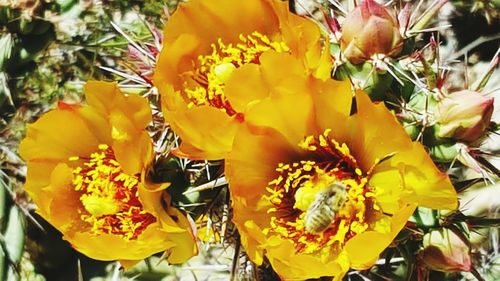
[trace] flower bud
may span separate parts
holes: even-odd
[[[468,142],[472,142],[483,136],[490,123],[494,107],[494,99],[485,97],[477,92],[466,90],[462,90],[446,97],[439,102],[437,106],[436,120],[439,125],[439,130],[437,130],[437,136],[443,138],[452,138]]]
[[[399,25],[397,19],[392,15],[388,9],[372,0],[365,0],[347,15],[342,27],[341,49],[349,61],[356,64],[367,60],[378,53],[387,56],[397,55],[402,49],[403,45],[403,39],[399,31]]]
[[[423,236],[423,241],[424,249],[422,252],[422,257],[425,264],[430,268],[434,270],[447,272],[470,271],[472,267],[469,246],[456,234],[451,230],[443,228],[439,230],[433,230]]]

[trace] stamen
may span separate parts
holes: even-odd
[[[372,227],[371,218],[366,214],[375,212],[381,214],[380,207],[375,203],[374,195],[377,191],[375,187],[371,187],[367,184],[368,179],[358,167],[357,163],[346,144],[341,144],[330,137],[331,130],[327,130],[320,136],[308,136],[298,145],[303,149],[310,152],[311,159],[293,163],[280,163],[276,170],[280,175],[269,183],[267,190],[269,194],[265,197],[272,205],[267,212],[272,215],[269,229],[264,232],[273,232],[293,242],[297,252],[306,253],[314,253],[320,251],[325,247],[342,246],[353,236],[363,232]]]
[[[81,160],[85,162],[73,169],[73,181],[74,189],[80,194],[80,199],[83,207],[80,211],[82,221],[87,222],[91,228],[91,233],[96,234],[102,233],[118,235],[127,240],[135,239],[151,224],[156,222],[156,218],[151,214],[145,211],[138,197],[138,187],[140,183],[140,175],[129,175],[124,173],[119,163],[116,161],[113,150],[107,145],[102,144],[98,146],[99,151],[91,154],[89,158],[83,157],[70,157],[69,161],[77,161]]]
[[[219,38],[217,44],[212,44],[212,54],[198,57],[198,61],[194,73],[187,73],[198,86],[190,89],[186,84],[184,92],[186,98],[189,102],[188,107],[207,105],[218,108],[225,112],[231,117],[237,113],[225,96],[224,92],[225,84],[235,69],[249,63],[258,64],[261,55],[265,52],[271,50],[278,52],[290,52],[285,42],[271,41],[267,36],[254,31],[251,35],[243,36],[241,34],[239,38],[242,43],[232,44],[226,44]]]

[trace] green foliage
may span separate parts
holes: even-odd
[[[13,201],[12,194],[12,190],[8,180],[3,173],[0,176],[0,278],[3,280],[20,280],[18,269],[24,249],[25,235],[25,220],[19,208]]]

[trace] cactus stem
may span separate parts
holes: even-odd
[[[393,64],[387,59],[383,61],[389,66],[393,68],[397,72],[414,84],[416,86],[425,93],[430,94],[429,90],[427,89],[426,85],[421,85],[423,84],[418,82],[420,81],[413,79],[403,71],[401,70]],[[393,75],[396,80],[398,80],[395,75]],[[400,83],[403,85],[404,85],[404,83]]]

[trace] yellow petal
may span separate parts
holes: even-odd
[[[54,110],[45,114],[35,123],[28,126],[26,137],[20,144],[20,154],[26,160],[39,159],[65,161],[71,156],[87,155],[94,151],[98,144],[98,141],[93,134],[79,116],[78,114],[68,110]]]
[[[244,112],[249,105],[266,97],[269,95],[269,88],[262,76],[259,65],[253,64],[248,64],[241,67],[236,71],[233,74],[226,84],[225,89],[225,95],[231,102],[232,107],[239,112]]]
[[[291,243],[277,237],[273,237],[269,242],[277,245],[274,247],[267,246],[267,256],[275,271],[279,273],[280,277],[285,280],[303,280],[311,278],[319,278],[323,276],[343,276],[346,271],[335,259],[327,261],[321,260],[320,256],[307,254],[296,254],[295,249]]]
[[[107,144],[112,143],[112,137],[110,133],[112,131],[110,123],[107,115],[103,115],[92,107],[86,106],[82,106],[74,113],[79,115],[82,120],[97,139],[99,144]]]
[[[165,108],[177,107],[180,104],[185,105],[180,94],[177,92],[183,83],[182,74],[190,68],[192,67],[192,61],[197,59],[197,53],[199,50],[201,42],[195,34],[180,34],[178,38],[171,44],[164,44],[162,51],[159,55],[158,61],[154,71],[153,80],[154,84],[159,90],[163,97],[162,102]]]
[[[347,124],[347,120],[350,114],[353,95],[349,81],[336,81],[331,79],[326,81],[314,81],[314,86],[311,90],[312,94],[313,102],[315,108],[314,112],[320,133],[328,129],[332,129],[331,136],[340,142],[346,142],[348,130]]]
[[[113,142],[112,146],[115,153],[115,157],[120,164],[123,170],[127,173],[133,175],[142,170],[148,163],[145,162],[146,159],[150,159],[153,154],[152,142],[147,133],[143,132],[130,140],[118,140]],[[135,153],[130,153],[131,151],[135,151]]]
[[[39,212],[42,216],[59,230],[63,232],[73,231],[81,226],[80,219],[80,214],[76,211],[81,205],[79,194],[74,189],[71,183],[72,181],[72,169],[63,163],[57,165],[51,173],[51,182],[39,195],[39,200],[37,200],[39,208]]]
[[[395,155],[391,162],[395,163],[399,162],[404,163],[403,174],[405,186],[413,191],[415,196],[414,198],[420,206],[429,208],[453,210],[458,207],[458,199],[457,194],[447,174],[438,170],[426,151],[420,143],[414,142],[412,146],[411,150]]]
[[[352,263],[352,267],[358,269],[366,269],[373,265],[376,261],[383,250],[390,244],[391,240],[389,235],[371,231],[367,231],[356,236],[349,240],[345,247],[346,250],[349,255],[349,258]]]
[[[244,230],[240,235],[242,245],[244,245],[246,251],[249,256],[256,264],[261,265],[263,261],[264,257],[264,250],[261,244],[265,241],[265,237],[263,234],[261,229],[252,221],[247,221],[243,224],[236,224],[238,228]]]
[[[109,114],[109,109],[114,107],[115,100],[119,91],[117,84],[113,82],[95,81],[89,81],[84,85],[84,90],[87,103],[89,105],[96,110],[101,114],[105,116]]]
[[[370,167],[374,165],[377,159],[382,159],[391,153],[404,151],[411,149],[412,143],[410,139],[402,127],[391,113],[385,107],[383,103],[377,104],[372,103],[366,93],[358,91],[356,94],[357,114],[351,117],[348,124],[350,131],[350,138],[348,145],[363,171],[367,171]]]
[[[369,185],[377,188],[378,191],[376,197],[377,202],[385,213],[392,214],[397,212],[401,203],[402,197],[409,201],[407,202],[416,202],[415,198],[411,190],[405,190],[405,186],[402,174],[398,166],[392,166],[387,163],[382,163],[384,164],[377,165],[369,181]]]
[[[417,206],[414,204],[408,204],[401,207],[391,220],[391,233],[383,233],[372,231],[368,231],[357,235],[348,241],[344,248],[348,254],[350,260],[352,264],[352,268],[359,269],[366,269],[370,267],[375,263],[379,256],[389,245],[405,224]]]
[[[198,252],[195,238],[193,234],[190,230],[192,226],[185,214],[177,209],[173,208],[169,208],[169,215],[177,219],[176,223],[186,231],[179,233],[169,233],[168,235],[171,240],[175,241],[176,245],[170,251],[168,258],[169,263],[175,264],[179,264],[185,262],[190,258],[197,254]]]
[[[181,34],[195,34],[204,43],[197,52],[201,54],[211,51],[210,44],[215,42],[215,38],[223,38],[224,42],[232,43],[237,42],[239,34],[249,34],[255,31],[265,34],[271,34],[278,31],[278,19],[269,1],[262,0],[254,1],[243,1],[219,0],[210,2],[199,0],[194,0],[180,5],[165,26],[164,33],[164,44],[167,45],[176,40]],[[171,53],[171,57],[176,55]]]
[[[84,254],[95,259],[102,260],[141,260],[149,256],[173,247],[177,244],[170,240],[164,232],[159,230],[156,223],[148,226],[144,232],[139,236],[137,240],[124,240],[123,238],[109,234],[102,234],[96,236],[87,232],[76,232],[72,235],[67,233],[63,238],[69,241],[75,249]]]
[[[182,153],[192,159],[204,159],[215,160],[224,158],[226,154],[230,151],[236,129],[239,121],[234,118],[228,118],[226,113],[214,107],[200,106],[188,110],[188,109],[171,112],[165,116],[170,125],[177,134],[181,136],[182,140],[189,143],[181,147]]]
[[[281,32],[286,43],[290,48],[292,53],[298,54],[298,57],[304,60],[306,65],[311,69],[314,76],[323,80],[330,79],[331,75],[332,61],[329,50],[329,38],[325,38],[318,26],[315,22],[308,20],[291,13],[289,13],[287,7],[279,9],[276,9],[281,25]],[[278,6],[286,6],[286,2],[272,1],[273,5]],[[318,42],[320,42],[323,41],[322,46],[318,47]]]
[[[152,113],[147,99],[137,95],[132,95],[126,96],[120,95],[119,102],[116,109],[120,110],[123,115],[128,117],[137,130],[143,130],[152,120]]]
[[[284,88],[277,88],[273,93],[273,95],[261,101],[248,110],[245,116],[245,121],[253,127],[268,127],[279,131],[287,140],[290,146],[295,146],[307,135],[317,131],[317,127],[314,126],[314,122],[312,114],[312,101],[310,96],[302,94],[288,94],[281,92],[287,89],[298,89],[294,87]]]
[[[233,150],[226,160],[225,169],[226,176],[231,183],[231,191],[233,196],[243,196],[248,200],[253,197],[258,197],[262,196],[269,181],[273,180],[277,175],[275,170],[279,163],[285,163],[289,160],[289,156],[294,154],[295,147],[291,146],[284,136],[271,129],[260,131],[243,126],[239,130],[235,141]]]
[[[50,185],[51,175],[52,170],[58,165],[58,162],[53,161],[41,160],[33,160],[27,162],[27,169],[26,182],[24,185],[24,189],[29,195],[33,200],[37,200],[41,193],[43,188]]]

